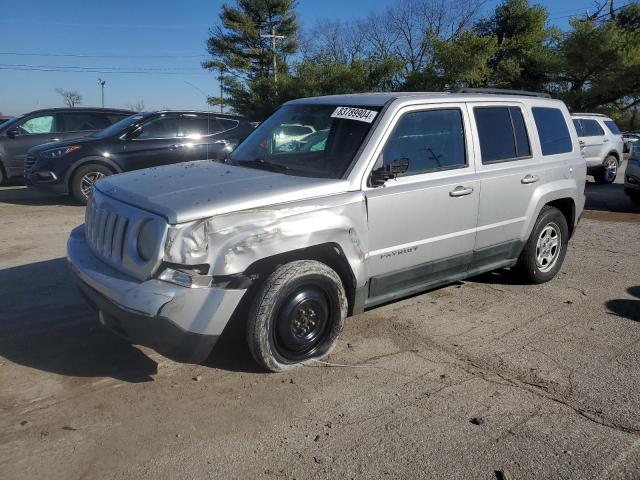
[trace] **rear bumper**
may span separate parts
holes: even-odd
[[[214,288],[187,288],[154,279],[140,282],[112,268],[93,255],[85,240],[83,225],[73,230],[68,242],[67,257],[78,287],[89,304],[98,312],[101,324],[133,343],[147,346],[172,359],[197,363],[205,360],[240,302],[246,290],[238,290]]]

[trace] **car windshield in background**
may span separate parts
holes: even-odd
[[[328,105],[289,105],[281,108],[264,122],[232,153],[227,161],[232,164],[253,168],[265,169],[287,174],[323,178],[341,178],[347,170],[379,112],[381,107],[355,107]]]
[[[144,115],[140,114],[136,114],[124,118],[108,127],[91,135],[93,137],[101,138],[105,138],[110,137],[119,133],[123,131],[132,125],[136,124],[144,118]]]

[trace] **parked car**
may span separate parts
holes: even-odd
[[[633,145],[640,141],[640,132],[624,132],[623,135],[624,149],[624,153],[629,153]]]
[[[630,199],[636,204],[640,204],[640,142],[632,144],[632,145],[625,173],[625,183],[624,181],[625,192]]]
[[[127,173],[98,181],[86,211],[85,223],[72,231],[68,244],[68,259],[82,293],[99,313],[102,324],[133,341],[177,359],[197,361],[205,359],[235,311],[243,312],[249,348],[257,361],[268,370],[281,371],[325,356],[332,348],[347,316],[387,302],[503,267],[515,267],[525,279],[536,284],[551,280],[561,268],[570,238],[583,210],[586,166],[568,110],[563,102],[532,94],[511,94],[490,90],[485,93],[433,94],[421,93],[355,94],[289,101],[262,123],[223,162],[199,161]],[[303,121],[329,133],[322,149],[281,152],[277,136],[283,126]]]
[[[17,118],[5,122],[0,125],[0,183],[9,178],[22,176],[24,172],[24,163],[28,150],[35,146],[50,142],[80,138],[103,129],[134,113],[128,110],[91,108],[55,108],[34,111]]]
[[[87,138],[39,146],[30,150],[25,163],[25,176],[27,184],[43,191],[58,194],[70,194],[81,203],[86,203],[95,180],[117,173],[192,160],[211,159],[226,155],[245,137],[254,129],[248,122],[238,116],[188,111],[161,111],[137,114],[124,119],[108,128]]]
[[[613,120],[606,115],[594,113],[573,113],[572,118],[579,137],[581,149],[586,161],[589,174],[593,175],[597,183],[607,184],[615,181],[619,167],[623,159],[624,144],[621,132]]]

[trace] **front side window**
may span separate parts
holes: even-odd
[[[571,152],[573,149],[572,140],[562,111],[556,108],[540,107],[533,107],[532,112],[537,128],[543,156]]]
[[[474,107],[474,115],[478,131],[482,160],[483,164],[506,161],[530,157],[531,153],[528,135],[521,109],[516,107],[499,106],[501,107]]]
[[[382,152],[384,165],[388,165],[397,160],[408,159],[410,164],[404,175],[412,175],[439,170],[464,167],[467,163],[462,115],[460,109],[439,109],[425,111],[413,112],[403,115],[396,125]]]
[[[22,134],[30,135],[37,134],[44,134],[56,132],[55,117],[51,115],[47,115],[45,116],[35,117],[28,120],[23,123],[18,127]]]
[[[579,137],[583,137],[584,136],[581,122],[577,119],[573,119],[573,123]]]
[[[323,178],[342,178],[346,172],[380,112],[381,107],[375,106],[298,105],[284,105],[261,124],[237,147],[226,161],[232,164],[246,167],[270,170],[285,174]]]
[[[140,133],[135,136],[136,139],[160,139],[177,138],[178,136],[179,125],[178,118],[174,116],[167,116],[169,117],[162,116],[162,117],[154,119],[146,123],[141,126]]]
[[[621,132],[616,123],[612,120],[605,120],[604,122],[605,124],[612,134],[617,135],[621,134]]]

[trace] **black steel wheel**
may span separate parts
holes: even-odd
[[[320,358],[329,353],[342,329],[347,310],[346,297],[342,283],[338,275],[326,265],[316,261],[303,260],[289,263],[280,267],[266,279],[260,288],[252,306],[247,327],[247,337],[250,350],[257,362],[267,369],[276,372],[292,368],[310,360]]]

